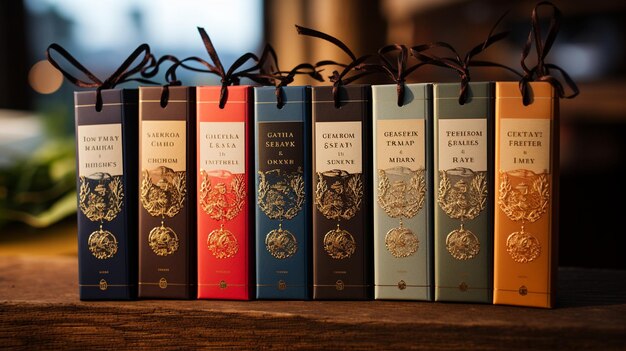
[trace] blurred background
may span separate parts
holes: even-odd
[[[435,41],[449,42],[462,54],[483,41],[501,13],[511,10],[498,28],[512,32],[477,58],[519,67],[520,54],[530,28],[530,13],[536,1],[456,0],[185,0],[176,2],[163,0],[110,0],[105,2],[73,0],[0,0],[0,254],[76,255],[76,213],[73,93],[76,89],[45,61],[45,49],[52,42],[59,43],[101,79],[106,79],[140,43],[148,42],[156,55],[172,54],[180,58],[190,56],[208,58],[195,26],[206,28],[226,67],[246,51],[260,53],[265,42],[271,43],[277,51],[281,69],[288,69],[299,63],[330,59],[346,62],[347,56],[324,41],[297,36],[294,24],[315,28],[341,38],[357,55],[372,53],[385,44],[400,43],[410,46]],[[559,35],[546,61],[563,67],[577,82],[581,92],[576,99],[561,101],[561,154],[560,265],[567,266],[626,269],[623,251],[626,241],[621,216],[626,215],[626,190],[619,183],[626,166],[626,3],[606,0],[592,2],[554,1],[564,14]],[[457,81],[455,73],[432,67],[424,67],[411,76],[410,82]],[[500,70],[477,68],[472,71],[472,80],[513,80],[517,78]],[[201,74],[184,73],[179,76],[186,85],[217,84],[217,79]],[[385,77],[368,77],[363,83],[385,83]],[[298,78],[294,84],[316,84],[304,78]]]

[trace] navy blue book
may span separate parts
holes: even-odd
[[[137,295],[137,170],[138,145],[137,141],[138,125],[138,91],[134,89],[111,89],[102,91],[103,106],[99,112],[96,108],[96,91],[75,92],[75,118],[77,155],[78,231],[79,291],[81,300],[117,300],[134,299]]]
[[[255,124],[256,224],[256,278],[257,284],[256,295],[258,299],[292,299],[303,300],[309,298],[309,244],[311,233],[311,211],[310,192],[311,186],[310,127],[311,119],[310,88],[302,86],[283,87],[284,105],[278,106],[274,87],[255,87]]]

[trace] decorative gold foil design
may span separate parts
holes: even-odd
[[[526,296],[528,294],[528,290],[526,286],[522,285],[518,290],[519,295],[524,296]]]
[[[547,211],[549,205],[550,195],[549,183],[547,173],[536,174],[529,170],[522,169],[514,171],[506,172],[500,171],[500,181],[498,203],[501,209],[511,221],[521,222],[521,230],[510,234],[506,241],[507,251],[515,262],[522,263],[530,263],[541,255],[541,244],[539,240],[530,233],[525,232],[525,222],[534,222],[541,218],[543,214]]]
[[[354,237],[346,230],[340,228],[338,223],[336,228],[326,233],[323,240],[323,245],[324,249],[329,256],[334,259],[343,259],[351,257],[354,253],[356,249],[356,243]]]
[[[158,284],[159,288],[164,289],[166,289],[168,285],[168,283],[166,279],[162,277],[162,279],[161,277]]]
[[[341,280],[337,280],[335,286],[336,290],[340,291],[344,290],[345,286],[343,281]]]
[[[140,199],[143,207],[152,217],[161,217],[161,226],[153,228],[150,232],[148,238],[148,243],[154,253],[160,256],[166,256],[172,254],[178,250],[179,246],[179,240],[178,236],[172,228],[166,227],[164,222],[166,217],[170,218],[176,216],[184,206],[184,202],[186,197],[186,172],[182,171],[177,172],[165,166],[160,166],[151,170],[143,170],[142,177]]]
[[[215,229],[208,235],[207,244],[209,250],[217,259],[229,258],[233,257],[237,254],[239,246],[237,239],[233,233],[229,230],[224,228],[225,222],[234,219],[242,210],[246,202],[246,195],[244,174],[234,174],[227,171],[219,170],[208,172],[202,169],[200,173],[201,179],[201,183],[199,191],[199,198],[200,206],[211,218],[222,222],[219,229]]]
[[[108,288],[108,284],[105,279],[101,279],[99,282],[99,289],[103,291],[107,290]]]
[[[210,232],[207,239],[207,243],[209,251],[217,258],[220,259],[233,257],[237,254],[239,246],[236,237],[228,230],[223,228],[225,227],[221,224],[219,229],[216,229]]]
[[[283,280],[279,280],[277,287],[279,291],[283,291],[286,290],[287,286],[285,281]]]
[[[112,221],[121,211],[123,203],[124,194],[121,176],[112,176],[107,173],[98,172],[86,177],[80,176],[79,203],[79,207],[82,213],[92,222],[100,222],[100,226],[99,230],[92,232],[88,238],[88,247],[93,256],[99,259],[107,259],[112,257],[118,252],[118,243],[114,234],[107,230],[103,229],[104,221]]]
[[[99,259],[105,259],[113,257],[117,253],[118,249],[118,244],[115,236],[111,232],[107,230],[103,230],[101,226],[100,230],[91,233],[88,239],[88,247],[93,256]]]
[[[284,259],[293,256],[297,251],[298,246],[297,241],[295,237],[292,233],[287,230],[283,229],[281,224],[279,224],[279,228],[270,231],[267,235],[265,239],[265,245],[268,252],[274,257],[278,259]]]
[[[333,170],[317,174],[318,180],[315,195],[316,208],[328,219],[337,220],[337,227],[327,232],[324,237],[323,242],[323,246],[327,254],[334,259],[343,259],[351,257],[356,249],[356,242],[353,236],[347,230],[341,229],[339,223],[341,219],[349,220],[355,216],[359,210],[361,206],[363,194],[363,185],[360,173],[351,174],[343,170]]]
[[[456,229],[449,233],[446,239],[446,249],[456,260],[467,260],[475,257],[480,252],[480,243],[478,238],[470,231],[464,229],[462,225],[460,229]]]
[[[406,228],[402,226],[389,230],[385,237],[385,246],[392,255],[397,258],[408,257],[414,254],[419,247],[419,241],[416,235]]]
[[[150,232],[148,238],[148,243],[150,247],[156,255],[161,256],[167,256],[177,251],[179,247],[179,239],[177,235],[171,227],[165,227],[163,224],[159,227],[154,227]]]
[[[450,218],[457,219],[461,221],[459,228],[452,231],[447,235],[446,242],[446,246],[447,250],[451,256],[458,260],[468,260],[477,256],[480,251],[480,242],[477,236],[469,230],[464,228],[464,221],[473,219],[479,215],[486,206],[488,192],[486,176],[486,172],[482,171],[474,171],[467,168],[460,167],[452,169],[439,171],[440,180],[439,191],[437,199],[440,207]]]
[[[305,198],[305,190],[302,170],[300,166],[296,172],[282,172],[281,169],[273,169],[265,172],[259,171],[259,186],[257,199],[257,203],[259,207],[270,219],[279,220],[279,228],[270,231],[266,236],[265,243],[267,251],[274,257],[278,259],[285,259],[294,255],[297,251],[298,246],[295,236],[287,230],[282,228],[282,221],[294,218],[302,208]]]
[[[399,226],[388,231],[385,237],[385,245],[389,252],[396,258],[408,257],[414,254],[419,248],[419,241],[417,235],[407,228],[403,227],[403,218],[411,218],[415,216],[424,205],[426,191],[425,170],[421,169],[414,171],[406,167],[399,166],[385,170],[378,169],[378,191],[377,202],[390,218],[399,218]]]

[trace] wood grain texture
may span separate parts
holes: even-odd
[[[14,257],[0,256],[0,346],[15,349],[69,349],[139,348],[178,349],[182,348],[257,349],[346,349],[350,350],[395,349],[480,349],[484,350],[517,349],[591,349],[606,350],[626,348],[626,272],[573,269],[560,269],[558,308],[552,310],[486,305],[377,301],[346,302],[332,301],[189,301],[153,300],[122,302],[82,302],[77,299],[77,258]]]

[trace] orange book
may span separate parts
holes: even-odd
[[[496,82],[495,194],[494,253],[494,304],[502,304],[551,308],[554,304],[558,246],[558,192],[559,118],[558,99],[552,86],[545,82],[530,82],[532,100],[528,106],[524,106],[518,82]]]

